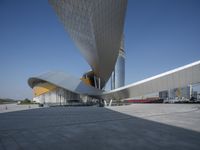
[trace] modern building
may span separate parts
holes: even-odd
[[[122,38],[119,51],[118,57],[116,62],[114,71],[112,72],[111,79],[111,90],[121,87],[125,85],[125,58],[124,43],[124,37],[122,37]]]
[[[176,99],[185,99],[190,100],[192,95],[192,86],[190,85],[185,87],[180,87],[176,88],[163,91],[161,91],[159,92],[159,96],[160,98],[165,100],[166,99],[170,99],[168,100],[173,99],[171,100]]]
[[[140,96],[156,92],[183,87],[200,82],[200,61],[169,71],[147,79],[125,86],[124,85],[125,67],[123,34],[125,15],[126,14],[127,0],[53,0],[49,0],[50,3],[63,24],[66,30],[77,46],[83,56],[91,67],[91,70],[85,72],[82,77],[78,78],[59,72],[49,72],[36,77],[29,78],[28,83],[31,88],[33,88],[34,94],[34,100],[40,103],[58,104],[63,105],[76,101],[81,102],[86,102],[98,99],[101,100],[117,100]],[[104,91],[104,88],[112,73],[114,74],[112,77],[113,85],[113,90],[109,91]]]
[[[107,82],[113,72],[118,55],[118,51],[120,48],[120,44],[123,32],[125,16],[127,4],[127,0],[85,0],[87,1],[79,0],[64,0],[60,1],[54,0],[49,0],[50,3],[63,24],[66,30],[69,34],[79,49],[81,53],[91,67],[92,71],[90,75],[96,83],[100,84],[100,88],[103,88]]]
[[[99,95],[103,92],[97,88],[92,87],[94,86],[89,86],[83,81],[79,79],[72,76],[67,75],[61,72],[49,72],[36,77],[30,78],[28,81],[29,86],[34,89],[33,90],[34,96],[33,101],[38,102],[36,103],[50,104],[61,105],[65,105],[70,104],[75,102],[78,103],[86,103],[97,100],[96,99],[94,94]],[[93,97],[89,96],[93,94]]]

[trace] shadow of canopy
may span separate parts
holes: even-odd
[[[74,149],[102,149],[111,149],[115,150],[122,149],[131,150],[148,149],[152,150],[159,149],[167,150],[169,149],[174,150],[195,149],[199,149],[200,145],[200,133],[198,132],[182,128],[164,124],[120,113],[106,108],[92,107],[52,107],[46,108],[29,110],[14,112],[0,114],[0,149]]]

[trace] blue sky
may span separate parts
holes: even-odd
[[[0,98],[13,98],[17,99],[22,98],[32,98],[32,90],[27,84],[27,79],[32,76],[38,75],[47,71],[63,71],[72,75],[79,77],[90,68],[75,46],[73,42],[69,37],[47,0],[0,0]],[[200,0],[129,0],[128,5],[125,24],[125,40],[126,62],[126,84],[128,84],[175,68],[195,61],[200,60]]]

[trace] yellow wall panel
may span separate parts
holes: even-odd
[[[34,94],[36,96],[38,96],[53,90],[57,87],[56,86],[48,83],[42,83],[38,85],[33,88]]]
[[[85,84],[90,85],[91,85],[91,82],[89,78],[81,78],[81,79]]]

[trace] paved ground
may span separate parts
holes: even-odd
[[[0,149],[39,149],[43,150],[60,149],[76,150],[77,149],[86,150],[111,149],[115,150],[122,149],[131,150],[136,149],[143,149],[158,150],[162,149],[183,150],[194,149],[199,150],[200,146],[200,105],[168,104],[142,104],[144,105],[135,104],[135,105],[116,107],[103,108],[95,107],[59,107],[36,109],[5,113],[0,114]]]
[[[28,105],[18,105],[15,103],[11,104],[1,104],[0,107],[0,113],[4,113],[8,112],[19,111],[23,110],[32,109],[38,108],[38,105],[34,104]]]
[[[136,104],[134,105],[124,106],[120,107],[120,106],[113,107],[109,107],[109,109],[129,115],[135,117],[137,117],[145,119],[162,123],[175,126],[184,128],[195,131],[200,132],[200,104]]]

